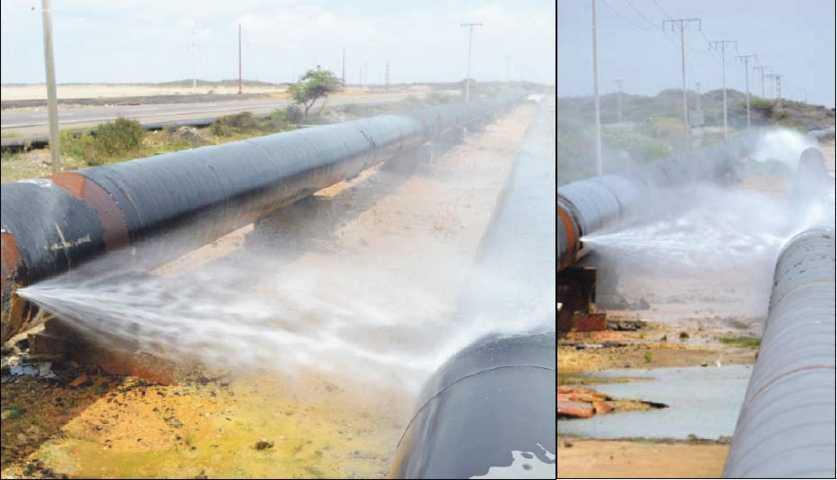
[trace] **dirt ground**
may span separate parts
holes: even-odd
[[[575,439],[563,439],[560,443],[559,478],[717,478],[721,476],[729,445],[715,443],[630,441]]]
[[[52,366],[59,378],[46,380],[18,376],[2,384],[2,478],[73,476],[77,477],[261,477],[284,478],[313,477],[386,477],[392,457],[411,410],[411,400],[404,391],[385,388],[366,390],[346,388],[323,372],[299,373],[295,381],[267,372],[240,372],[221,375],[197,373],[172,386],[152,385],[136,378],[115,376],[56,361]],[[480,132],[467,135],[462,144],[422,162],[411,175],[396,175],[385,166],[318,193],[315,198],[290,208],[256,227],[246,227],[156,272],[169,275],[246,255],[254,238],[262,242],[277,233],[297,252],[288,260],[301,268],[328,268],[331,263],[350,256],[356,261],[380,262],[382,250],[406,257],[429,248],[446,253],[464,264],[472,261],[507,177],[518,146],[535,111],[533,104],[518,108]],[[452,302],[464,279],[456,277],[437,287]],[[404,261],[391,266],[408,270],[403,275],[421,275],[420,263]],[[297,228],[296,238],[309,238],[305,244],[296,244],[286,233]]]

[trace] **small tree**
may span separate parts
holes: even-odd
[[[342,84],[332,72],[327,70],[323,70],[319,69],[310,70],[296,83],[289,87],[289,92],[294,102],[302,107],[304,118],[307,119],[309,111],[319,98],[325,99],[329,94],[340,90]]]

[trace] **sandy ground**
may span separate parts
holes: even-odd
[[[132,377],[116,377],[69,366],[70,376],[52,383],[26,378],[2,385],[2,478],[26,476],[117,477],[259,477],[282,478],[311,477],[385,477],[411,407],[405,392],[384,388],[357,390],[320,373],[300,374],[295,382],[260,372],[208,378],[200,375],[171,386],[152,386]],[[176,263],[163,267],[156,273],[168,275],[249,254],[250,244],[258,239],[259,248],[287,248],[297,250],[287,261],[299,268],[327,268],[349,256],[355,261],[380,262],[382,251],[409,257],[430,248],[466,264],[472,260],[510,169],[518,145],[535,111],[531,104],[518,109],[446,153],[422,162],[410,176],[401,174],[398,167],[384,167],[318,193],[315,198],[294,206],[254,228],[245,228]],[[421,275],[420,263],[405,261],[387,265],[405,276]],[[464,279],[457,277],[437,287],[451,302]],[[272,245],[261,245],[277,234],[283,240]],[[259,440],[273,444],[269,448],[257,449]],[[307,239],[306,243],[285,242],[293,237]]]
[[[565,439],[561,441],[558,478],[717,478],[721,476],[728,449],[727,445],[709,443],[705,444],[680,442],[617,441],[601,440]]]

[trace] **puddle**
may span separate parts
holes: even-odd
[[[645,370],[626,369],[603,372],[600,376],[608,378],[619,377],[647,377],[649,381],[625,383],[603,383],[595,387],[598,391],[620,399],[634,399],[665,403],[670,408],[641,412],[629,412],[598,416],[583,420],[558,420],[558,434],[569,434],[597,438],[632,438],[636,437],[655,438],[686,439],[691,435],[706,439],[715,439],[733,434],[752,370],[752,365],[732,365],[720,367],[665,368]]]

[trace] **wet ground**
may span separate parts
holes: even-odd
[[[338,477],[374,478],[387,476],[396,445],[412,409],[410,391],[380,383],[357,382],[318,371],[299,371],[292,377],[277,375],[275,368],[262,371],[197,371],[171,386],[152,385],[136,378],[110,375],[57,361],[52,366],[57,378],[7,377],[2,386],[2,478],[73,476],[77,477],[269,477],[273,478]],[[156,272],[164,276],[241,256],[250,248],[278,248],[282,242],[264,242],[273,235],[282,235],[294,252],[287,260],[287,268],[328,270],[348,258],[374,266],[389,258],[386,267],[408,278],[422,275],[421,253],[431,249],[467,265],[474,258],[535,107],[526,104],[484,129],[467,136],[463,144],[423,162],[408,176],[383,168],[318,193],[316,198],[257,227],[243,229],[194,254]],[[465,276],[452,276],[436,286],[440,298],[454,303]],[[311,238],[307,245],[295,243],[288,227],[289,222]]]
[[[607,379],[630,377],[633,381],[622,383],[589,384],[598,391],[619,399],[651,399],[655,402],[663,403],[668,407],[641,412],[627,412],[616,415],[600,415],[587,420],[567,421],[561,423],[561,433],[572,435],[604,439],[624,438],[627,432],[634,437],[684,440],[695,437],[703,439],[722,439],[732,436],[752,369],[750,365],[712,366],[695,367],[611,370],[595,375]]]

